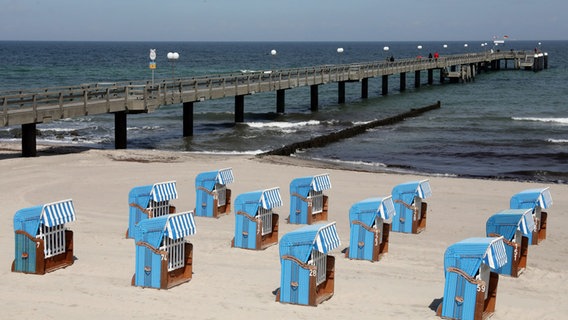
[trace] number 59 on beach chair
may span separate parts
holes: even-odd
[[[65,229],[65,224],[75,220],[75,211],[72,200],[64,200],[43,205],[22,209],[17,212],[14,217],[15,245],[15,259],[12,265],[12,271],[42,275],[60,268],[64,268],[73,264],[74,260],[73,251],[73,231]]]
[[[234,182],[233,172],[231,168],[228,168],[215,171],[204,172],[197,175],[195,179],[196,201],[195,216],[212,217],[217,218],[222,215],[230,213],[231,209],[231,189],[227,189],[227,184]]]
[[[139,222],[144,220],[162,216],[176,212],[175,206],[171,205],[170,201],[178,198],[178,194],[175,181],[169,181],[154,184],[134,187],[129,193],[129,222],[128,229],[126,233],[126,238],[134,238],[134,228]]]
[[[535,224],[536,227],[534,233],[529,236],[529,245],[536,245],[546,239],[547,221],[548,213],[541,210],[550,208],[553,204],[552,196],[548,187],[544,188],[527,189],[512,196],[510,200],[510,208],[515,209],[531,209]]]
[[[486,238],[469,238],[456,243],[447,248],[444,257],[444,271],[445,275],[444,296],[437,310],[437,315],[447,319],[460,319],[481,320],[490,317],[495,311],[499,275],[491,270],[499,268],[507,263],[507,257],[504,246],[503,237],[490,237]]]

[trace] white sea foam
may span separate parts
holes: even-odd
[[[545,140],[550,143],[554,143],[563,144],[568,143],[568,139],[550,139],[552,138]]]
[[[186,153],[199,154],[204,154],[223,155],[255,155],[260,154],[265,152],[267,151],[259,150],[251,150],[249,151],[189,151]]]
[[[297,122],[251,122],[245,123],[249,126],[253,128],[273,128],[286,129],[290,129],[308,126],[314,125],[318,125],[322,122],[315,120],[309,120],[311,121]]]
[[[528,117],[512,117],[513,120],[520,121],[526,121],[541,122],[556,123],[568,125],[568,118],[548,118]]]

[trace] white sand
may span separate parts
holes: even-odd
[[[92,150],[79,153],[20,158],[17,153],[4,150],[0,154],[1,190],[0,229],[0,277],[1,319],[44,319],[165,319],[181,317],[191,319],[437,319],[429,305],[444,294],[443,254],[448,246],[467,237],[484,236],[486,219],[491,215],[508,207],[511,195],[525,189],[546,186],[542,184],[357,172],[292,164],[276,164],[246,156],[211,156],[138,150],[108,151]],[[199,172],[233,167],[236,182],[229,185],[235,199],[237,194],[279,186],[285,205],[275,210],[280,216],[280,236],[299,227],[284,222],[289,213],[289,183],[297,177],[329,172],[333,188],[325,192],[330,198],[330,221],[335,221],[343,245],[331,253],[336,257],[336,284],[334,297],[315,308],[277,303],[272,292],[279,287],[280,273],[278,246],[273,246],[261,252],[230,248],[235,218],[234,213],[217,219],[196,217],[197,234],[188,238],[194,245],[194,273],[192,281],[168,290],[146,289],[130,286],[135,264],[134,240],[123,238],[128,224],[128,193],[133,187],[171,180],[177,180],[179,199],[173,201],[179,212],[195,208],[194,178]],[[518,278],[500,277],[496,311],[492,319],[563,319],[568,312],[567,266],[568,262],[568,185],[550,185],[555,205],[549,210],[548,238],[539,245],[530,247],[527,270]],[[391,232],[388,256],[378,262],[347,260],[340,251],[349,245],[348,211],[352,204],[369,197],[388,196],[396,184],[424,178],[430,178],[433,196],[428,199],[428,218],[426,232],[416,235]],[[14,256],[13,216],[18,209],[73,198],[78,220],[65,226],[74,231],[75,265],[40,276],[9,272]]]

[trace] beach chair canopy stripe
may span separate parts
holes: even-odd
[[[61,201],[43,205],[41,217],[41,222],[48,227],[52,227],[64,224],[75,220],[75,212],[72,200],[65,200]]]
[[[510,208],[517,209],[521,209],[528,208],[533,209],[537,207],[537,206],[544,209],[550,208],[553,204],[552,196],[548,187],[545,188],[527,189],[512,196],[510,203]]]
[[[234,178],[232,168],[227,168],[225,169],[221,169],[219,170],[216,178],[217,182],[217,183],[225,185],[230,183],[234,182]]]
[[[276,188],[267,189],[263,191],[260,201],[261,204],[264,209],[270,209],[284,205],[280,194],[280,190],[278,187],[274,187]]]
[[[517,230],[521,231],[523,235],[528,237],[535,230],[535,225],[531,209],[506,209],[492,216],[487,221],[486,226],[486,230],[488,237],[492,234],[498,234],[502,236],[507,240],[512,241]]]
[[[379,208],[379,212],[380,216],[383,220],[387,220],[391,218],[396,215],[395,207],[392,199],[392,195],[382,199],[381,204]]]
[[[330,179],[328,174],[320,174],[322,175],[317,175],[313,177],[311,184],[312,189],[319,192],[325,190],[331,189],[331,184]]]
[[[417,188],[417,196],[423,199],[424,199],[428,198],[432,196],[432,193],[430,185],[428,180],[423,180],[419,182]]]
[[[327,253],[341,245],[339,237],[337,233],[335,221],[330,223],[325,222],[308,225],[285,234],[280,241],[279,250],[280,248],[280,258],[286,255],[290,255],[305,263],[307,263],[313,249],[323,253]]]
[[[176,187],[176,181],[168,181],[170,182],[157,183],[152,186],[151,195],[152,199],[156,202],[164,201],[168,200],[177,199],[178,195]]]
[[[335,223],[333,223],[321,228],[316,239],[315,248],[320,252],[326,254],[330,251],[340,246],[340,240],[337,232]]]
[[[185,213],[173,214],[169,215],[165,231],[168,237],[174,240],[176,240],[196,233],[196,229],[195,224],[194,217],[192,212],[183,212]]]
[[[486,238],[469,238],[456,243],[447,248],[444,257],[444,268],[447,272],[448,268],[453,267],[459,268],[471,277],[473,277],[478,273],[481,263],[485,263],[494,269],[500,268],[507,263],[507,257],[503,240],[503,237],[488,237]]]

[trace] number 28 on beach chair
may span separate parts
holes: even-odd
[[[134,233],[136,252],[135,272],[131,284],[136,286],[163,289],[167,289],[191,280],[193,263],[193,245],[184,239],[187,236],[195,234],[196,230],[194,218],[192,212],[165,215],[155,218],[143,220],[135,226]]]
[[[395,214],[394,204],[391,196],[383,198],[370,198],[356,203],[351,207],[349,212],[350,226],[350,242],[349,247],[345,253],[347,258],[374,261],[378,261],[382,256],[388,252],[388,247],[390,227],[390,222]]]
[[[66,200],[23,209],[17,211],[14,217],[15,245],[15,259],[11,268],[13,272],[18,272],[36,274],[43,274],[72,265],[74,261],[73,250],[73,231],[65,229],[65,224],[75,220],[75,211],[72,200]]]
[[[531,209],[535,224],[536,227],[534,233],[529,236],[529,245],[536,245],[546,239],[547,221],[548,213],[541,210],[550,208],[553,204],[552,196],[548,187],[544,188],[527,189],[512,196],[510,200],[510,208],[515,209]]]
[[[497,273],[514,277],[518,277],[525,269],[527,264],[528,246],[528,237],[533,233],[535,226],[531,209],[507,209],[495,214],[488,219],[486,225],[486,235],[489,237],[495,237],[502,236],[504,239],[504,244],[507,256],[507,263],[501,267],[491,270]]]
[[[419,233],[426,229],[427,209],[427,203],[422,201],[432,195],[430,185],[428,180],[423,180],[421,181],[416,181],[399,184],[392,189],[392,198],[395,206],[396,216],[391,223],[392,231],[407,233]]]
[[[287,222],[294,224],[311,224],[318,221],[326,221],[328,218],[328,196],[322,192],[331,188],[331,184],[328,173],[320,175],[303,177],[294,179],[290,185],[290,214]]]
[[[274,188],[240,194],[235,200],[235,235],[231,243],[232,247],[256,250],[264,249],[277,243],[278,241],[278,223],[279,218],[278,214],[272,212],[273,208],[279,207],[283,205],[280,193],[280,188]]]
[[[135,187],[129,192],[129,225],[126,234],[126,238],[134,238],[134,228],[139,222],[144,220],[162,216],[176,212],[175,206],[171,205],[170,201],[178,198],[178,194],[175,181],[170,181]]]
[[[218,218],[222,215],[230,213],[231,201],[231,189],[227,189],[227,184],[234,182],[233,172],[231,168],[228,168],[215,171],[204,172],[197,175],[195,180],[196,198],[196,202],[195,215],[197,216]]]
[[[507,261],[504,244],[503,237],[490,237],[486,238],[469,238],[456,243],[447,248],[444,257],[444,269],[445,275],[444,296],[437,310],[437,315],[447,319],[481,320],[490,317],[495,311],[499,275],[491,270],[502,267]]]
[[[279,246],[280,252],[281,272],[280,287],[277,291],[276,301],[285,303],[315,306],[331,298],[334,294],[335,264],[335,258],[327,254],[339,246],[340,242],[335,223],[320,222],[312,225],[308,225],[286,234],[281,238]]]

